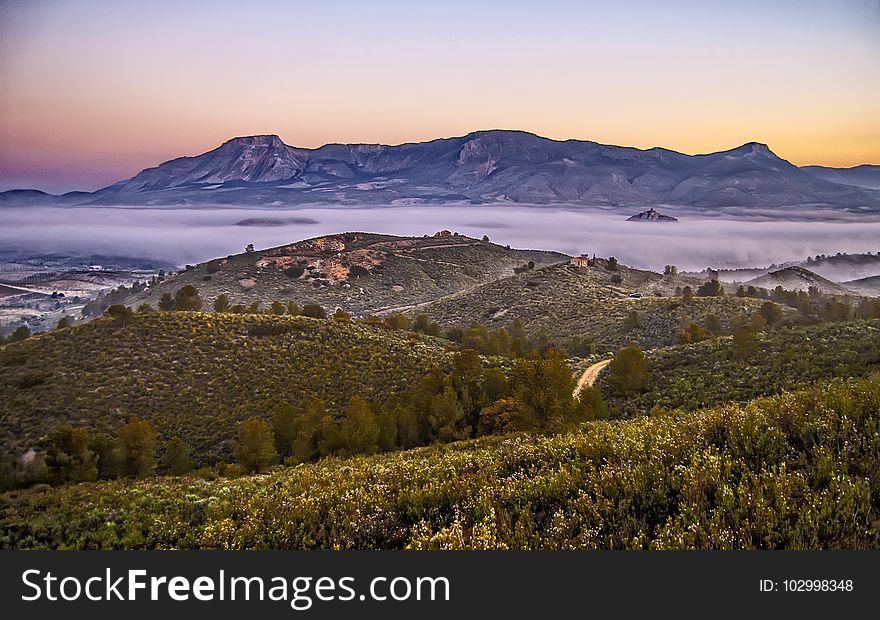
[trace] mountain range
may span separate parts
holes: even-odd
[[[863,211],[880,211],[880,192],[877,188],[878,165],[839,170],[813,166],[800,168],[775,155],[765,144],[753,142],[725,151],[693,156],[662,148],[643,150],[576,140],[556,141],[521,131],[489,130],[462,136],[394,146],[375,144],[329,144],[313,149],[288,146],[276,134],[233,138],[205,154],[174,159],[95,192],[74,192],[57,196],[34,190],[13,190],[0,193],[0,205],[208,206],[256,206],[280,208],[307,205],[508,204],[566,204],[607,207],[678,206],[699,209],[745,208],[758,209],[808,206]]]

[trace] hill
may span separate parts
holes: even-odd
[[[238,422],[252,415],[267,417],[284,401],[300,409],[313,398],[323,398],[333,412],[344,408],[353,394],[381,400],[406,388],[433,366],[449,358],[440,342],[420,335],[349,323],[300,317],[172,312],[139,314],[131,325],[120,328],[107,318],[39,335],[0,348],[0,454],[21,455],[60,421],[110,432],[134,414],[150,421],[159,435],[166,439],[176,434],[189,443],[202,463],[229,457]]]
[[[800,169],[826,181],[860,187],[868,189],[880,189],[880,165],[863,164],[857,166],[846,168],[837,168],[821,166],[802,166]]]
[[[92,483],[6,493],[0,497],[0,543],[4,548],[399,549],[403,548],[472,549],[877,549],[880,542],[880,516],[877,454],[880,449],[880,376],[866,380],[836,384],[755,401],[746,406],[731,405],[692,413],[671,413],[620,422],[588,422],[581,431],[552,437],[524,435],[483,439],[389,454],[343,460],[331,458],[312,465],[278,469],[268,475],[214,480],[186,477]]]
[[[872,297],[880,297],[880,275],[848,281],[843,283],[845,287],[856,294]]]
[[[860,210],[880,210],[880,192],[823,180],[776,156],[766,145],[752,142],[730,150],[692,156],[661,148],[643,150],[576,140],[555,141],[522,131],[488,130],[462,136],[393,146],[376,144],[329,144],[313,149],[288,146],[276,135],[235,137],[209,152],[191,157],[178,157],[96,192],[58,197],[59,204],[172,206],[221,205],[284,207],[309,204],[349,205],[551,203],[636,207],[667,204],[708,210],[729,207],[765,209],[798,205]],[[0,193],[0,204],[44,204],[51,196]]]
[[[880,320],[776,328],[760,336],[753,354],[740,358],[735,355],[730,337],[715,338],[692,344],[655,349],[646,353],[650,362],[649,381],[643,393],[616,398],[609,389],[607,372],[601,375],[595,385],[602,391],[611,407],[619,409],[624,415],[645,414],[654,407],[695,409],[731,401],[744,402],[757,397],[794,389],[822,380],[863,376],[880,370]]]
[[[568,260],[567,256],[556,252],[513,249],[443,231],[432,237],[403,237],[353,232],[314,238],[284,246],[239,254],[197,265],[135,295],[127,303],[133,306],[147,302],[155,307],[164,293],[172,294],[185,285],[196,286],[209,309],[217,296],[225,293],[233,304],[249,305],[256,302],[264,307],[273,301],[293,300],[300,304],[313,303],[321,305],[331,312],[338,306],[358,316],[417,305],[509,275],[529,262],[542,265]]]
[[[744,285],[771,290],[779,286],[786,290],[799,291],[806,291],[813,286],[824,294],[846,295],[850,292],[846,287],[831,281],[803,267],[793,266],[774,271],[762,276],[746,281]]]
[[[667,276],[617,265],[612,271],[605,259],[598,259],[593,266],[581,267],[565,263],[527,271],[425,305],[412,312],[423,312],[442,325],[466,327],[473,322],[483,323],[492,328],[505,327],[516,319],[522,320],[527,332],[534,336],[542,334],[561,344],[589,341],[600,351],[607,351],[634,342],[647,349],[677,343],[679,330],[684,319],[703,323],[708,314],[715,314],[724,326],[730,326],[735,320],[751,314],[762,305],[760,300],[731,297],[696,297],[687,304],[674,295],[676,287],[688,285],[695,289],[701,281],[677,276]],[[627,325],[632,312],[638,315],[638,325]]]

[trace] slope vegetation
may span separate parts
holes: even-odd
[[[437,340],[406,332],[397,332],[362,325],[299,317],[172,312],[139,314],[133,324],[122,328],[107,319],[44,334],[0,348],[0,453],[21,455],[60,421],[110,432],[134,414],[147,419],[164,439],[177,435],[189,443],[203,463],[229,457],[238,422],[253,415],[267,417],[284,401],[299,408],[315,397],[325,400],[332,410],[340,411],[354,394],[380,400],[403,390],[436,364],[447,360],[447,351]]]
[[[547,251],[515,250],[487,242],[452,234],[428,237],[406,237],[361,233],[345,233],[306,240],[276,248],[239,254],[201,264],[180,273],[132,298],[128,303],[134,306],[143,303],[157,304],[162,294],[171,293],[186,285],[195,285],[208,306],[221,294],[226,294],[233,304],[249,305],[255,302],[263,306],[275,300],[320,304],[331,311],[338,306],[353,314],[360,315],[423,303],[509,275],[530,261],[542,265],[568,260],[565,255]]]
[[[423,312],[442,325],[467,326],[473,322],[483,323],[490,327],[504,327],[519,318],[530,335],[543,334],[554,342],[568,344],[588,340],[600,351],[612,350],[633,342],[645,349],[676,344],[682,322],[687,319],[703,323],[708,314],[713,314],[727,327],[742,316],[748,316],[762,305],[759,300],[730,297],[697,297],[686,303],[673,295],[677,286],[688,282],[695,287],[698,282],[619,266],[614,270],[608,270],[606,261],[599,259],[597,266],[577,267],[566,263],[528,271],[420,307],[416,312]],[[637,313],[637,325],[632,322],[631,313]],[[642,297],[629,297],[635,293]]]
[[[607,372],[600,376],[596,384],[605,394],[610,406],[627,415],[647,413],[654,407],[694,409],[730,401],[744,402],[759,396],[777,393],[784,389],[794,389],[819,380],[864,376],[880,369],[880,320],[835,323],[774,329],[760,337],[754,351],[746,357],[737,357],[730,337],[716,338],[693,344],[657,349],[647,353],[650,362],[649,381],[644,392],[624,397],[614,396],[609,388]]]
[[[732,405],[690,413],[666,414],[621,422],[591,422],[575,433],[553,437],[509,436],[349,460],[326,459],[314,465],[281,469],[264,476],[209,481],[191,477],[93,483],[4,494],[0,500],[0,545],[15,548],[323,548],[493,548],[658,548],[877,549],[880,539],[880,477],[876,466],[880,443],[880,376],[868,380],[809,389],[740,406]]]

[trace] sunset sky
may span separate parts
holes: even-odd
[[[293,146],[317,146],[329,142],[377,142],[395,144],[494,128],[522,129],[553,138],[576,138],[637,147],[663,146],[688,153],[717,151],[755,139],[794,163],[842,166],[880,162],[880,0],[769,2],[626,1],[438,2],[309,1],[196,1],[0,0],[0,190],[29,186],[50,191],[93,190],[174,157],[202,153],[239,134],[276,133]]]

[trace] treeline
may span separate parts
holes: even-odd
[[[435,367],[411,388],[378,404],[355,394],[341,414],[333,415],[324,401],[315,398],[299,411],[287,401],[276,408],[269,421],[254,415],[238,424],[238,436],[234,438],[236,463],[216,463],[201,469],[199,474],[232,476],[247,472],[260,472],[280,462],[290,464],[313,461],[326,456],[347,456],[390,451],[514,431],[558,433],[589,420],[607,418],[607,409],[599,391],[587,387],[574,397],[575,380],[564,356],[552,349],[517,359],[508,378],[498,367],[486,366],[478,353],[469,348],[454,355],[450,368]],[[62,423],[40,442],[38,450],[13,463],[6,463],[0,484],[7,488],[41,483],[58,484],[122,477],[145,477],[154,473],[180,475],[192,471],[196,464],[190,446],[176,435],[160,446],[151,423],[136,416],[120,428],[116,436]]]

